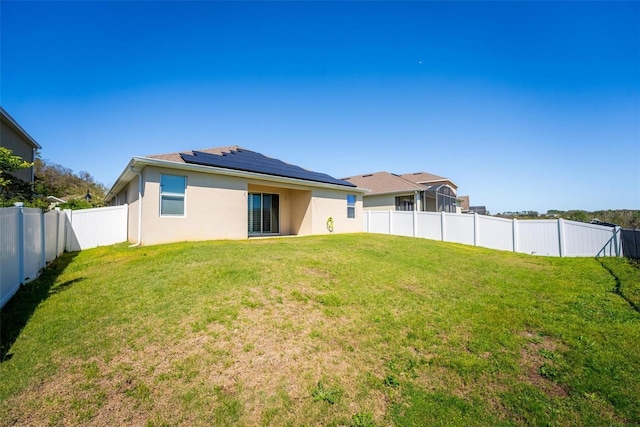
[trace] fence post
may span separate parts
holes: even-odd
[[[39,217],[40,215],[41,233],[41,260],[40,269],[44,269],[46,265],[46,245],[45,218],[44,213],[40,210]]]
[[[366,232],[369,233],[370,233],[370,220],[371,222],[370,215],[370,211],[366,211],[366,215],[367,223]]]
[[[443,211],[441,211],[441,237],[442,241],[445,241],[445,212]]]
[[[620,249],[618,241],[618,234],[620,230],[620,227],[617,226],[613,228],[613,241],[616,257],[619,257],[620,255]]]
[[[518,252],[518,223],[516,218],[515,217],[512,221],[513,237],[513,253]]]
[[[18,215],[18,248],[20,284],[23,284],[25,281],[24,265],[25,261],[24,250],[24,218],[23,203],[16,203],[15,206],[19,208]]]
[[[393,234],[392,229],[392,223],[393,217],[392,219],[393,213],[393,211],[389,210],[389,235],[391,235]]]
[[[474,246],[478,246],[479,244],[479,218],[477,212],[473,212],[474,222]]]
[[[66,209],[62,212],[64,212],[66,218],[65,219],[65,250],[70,250],[71,246],[70,241],[71,237],[72,221],[72,214],[73,210],[69,209]]]
[[[564,243],[565,245],[564,239],[565,241],[564,230],[564,222],[562,218],[559,218],[558,221],[559,246],[559,256],[562,257],[565,255],[565,250]]]
[[[60,210],[57,206],[55,209],[56,215],[56,235],[55,254],[55,258],[53,259],[57,258],[60,252],[59,249],[59,243],[60,223]]]
[[[413,213],[413,237],[416,237],[417,235],[417,211],[414,210]]]

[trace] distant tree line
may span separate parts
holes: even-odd
[[[105,185],[96,181],[88,172],[82,171],[76,174],[71,169],[42,159],[38,153],[33,164],[25,162],[18,156],[13,155],[12,151],[0,146],[0,207],[12,206],[17,202],[22,202],[26,206],[47,209],[51,207],[52,203],[47,197],[52,196],[66,201],[58,206],[63,209],[80,209],[104,206],[104,198],[108,190]],[[13,176],[12,172],[34,166],[34,184],[28,183]]]
[[[594,222],[600,222],[614,224],[624,228],[640,228],[640,210],[635,210],[619,209],[617,210],[601,210],[592,212],[581,210],[570,210],[566,211],[560,210],[549,210],[544,215],[536,211],[502,212],[496,215],[500,217],[526,219],[537,219],[560,218],[573,221],[589,223]]]

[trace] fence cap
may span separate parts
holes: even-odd
[[[24,205],[24,203],[22,202],[15,202],[14,205],[16,207],[23,207]]]

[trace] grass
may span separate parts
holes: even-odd
[[[637,269],[622,259],[579,259],[536,257],[419,239],[361,234],[282,239],[186,243],[135,248],[119,245],[63,255],[41,278],[22,288],[1,312],[0,425],[147,425],[330,426],[533,425],[640,425],[640,354],[637,348],[640,337],[640,281]]]

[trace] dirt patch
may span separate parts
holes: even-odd
[[[289,411],[303,416],[306,406],[304,402],[311,402],[310,390],[321,378],[342,390],[344,402],[359,400],[357,406],[365,404],[369,411],[382,417],[386,410],[385,397],[372,392],[364,399],[356,398],[361,373],[382,368],[382,362],[369,360],[366,352],[360,352],[355,341],[350,338],[357,326],[342,318],[326,316],[319,305],[312,302],[291,301],[282,293],[283,303],[274,305],[267,302],[261,308],[241,310],[239,322],[229,341],[218,343],[218,347],[229,353],[231,364],[217,363],[209,373],[211,381],[216,381],[225,389],[242,388],[245,406],[242,420],[248,425],[259,425],[267,408],[265,403],[274,399],[278,393],[285,396],[285,400],[304,403],[290,405]],[[313,289],[300,289],[301,292],[313,293]]]
[[[212,322],[197,330],[192,329],[193,318],[183,318],[178,326],[179,338],[168,341],[165,333],[141,337],[136,341],[113,352],[88,359],[74,359],[61,362],[57,374],[3,403],[3,420],[9,425],[83,425],[94,426],[162,424],[179,425],[212,425],[237,416],[231,424],[242,425],[280,424],[288,422],[308,422],[310,414],[317,412],[318,420],[330,415],[321,403],[313,402],[311,392],[320,380],[341,391],[340,403],[330,407],[342,413],[370,412],[378,421],[383,419],[388,407],[384,393],[366,388],[365,376],[384,372],[383,360],[374,360],[367,350],[358,348],[361,327],[349,319],[326,315],[321,305],[312,300],[301,301],[293,299],[288,290],[264,292],[257,290],[249,295],[254,304],[247,306],[238,301],[238,318],[225,323]],[[300,292],[311,293],[315,290],[302,288]]]
[[[557,374],[557,357],[559,357],[559,351],[563,351],[564,347],[563,345],[549,337],[536,335],[530,332],[526,332],[522,334],[528,341],[525,347],[520,350],[520,362],[525,372],[528,381],[551,397],[565,397],[569,394],[565,387],[555,381]]]

